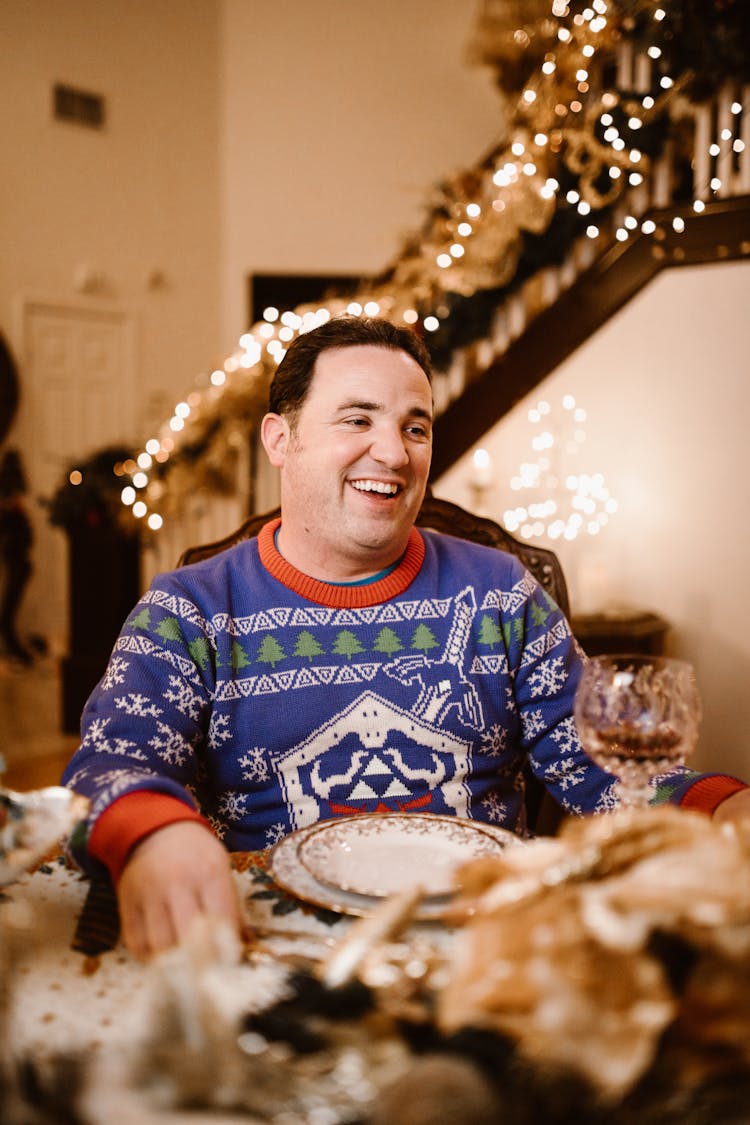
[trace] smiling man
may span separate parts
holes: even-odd
[[[363,813],[424,811],[475,818],[524,833],[523,768],[526,761],[568,812],[582,814],[614,807],[613,781],[583,753],[571,714],[583,658],[563,614],[513,555],[414,527],[430,471],[432,406],[430,361],[418,337],[385,321],[346,317],[297,337],[278,366],[261,432],[266,453],[281,476],[281,518],[267,522],[258,536],[195,565],[156,578],[125,624],[105,674],[83,710],[82,743],[65,773],[64,782],[91,798],[91,814],[73,849],[89,870],[107,869],[116,886],[125,944],[144,956],[179,941],[197,914],[217,915],[238,924],[240,916],[227,852],[266,848],[296,829],[330,817]],[[748,789],[734,779],[679,770],[659,780],[659,798],[726,814],[748,801]]]

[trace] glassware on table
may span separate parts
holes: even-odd
[[[695,746],[701,715],[701,706],[693,667],[688,662],[660,656],[618,654],[590,658],[585,667],[576,694],[574,712],[579,735],[586,751],[601,767],[619,778],[618,795],[622,804],[632,807],[644,807],[655,793],[649,783],[653,777],[683,763]]]

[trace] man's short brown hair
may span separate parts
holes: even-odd
[[[411,329],[397,326],[382,318],[370,318],[342,315],[331,319],[322,325],[298,336],[289,346],[272,380],[269,391],[269,411],[282,415],[296,415],[302,407],[310,387],[316,360],[326,350],[356,346],[369,345],[404,351],[416,361],[431,384],[432,370],[429,355],[423,342]]]

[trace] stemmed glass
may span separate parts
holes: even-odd
[[[585,666],[576,694],[574,712],[579,735],[586,750],[601,767],[619,778],[618,795],[622,804],[631,807],[645,807],[654,793],[650,783],[653,777],[684,761],[694,748],[701,716],[701,707],[693,667],[685,661],[648,655],[615,655],[592,657]]]

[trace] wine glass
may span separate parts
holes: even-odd
[[[693,667],[685,661],[649,655],[616,654],[590,658],[585,667],[576,693],[574,712],[577,728],[584,747],[597,764],[619,778],[618,794],[621,804],[631,807],[645,807],[654,793],[650,783],[653,777],[684,761],[695,745],[701,716],[701,706]]]

